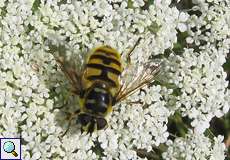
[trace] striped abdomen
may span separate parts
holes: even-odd
[[[82,108],[82,112],[89,113],[95,115],[105,116],[112,111],[112,103],[113,99],[120,88],[119,77],[121,75],[122,69],[120,58],[120,54],[115,50],[107,46],[100,46],[102,47],[95,48],[90,55],[85,67],[85,69],[82,78],[82,82],[84,93],[81,98]]]
[[[105,83],[109,86],[113,96],[115,95],[118,90],[120,86],[119,81],[119,77],[122,71],[121,61],[120,59],[120,55],[116,50],[111,48],[107,46],[100,46],[102,47],[95,48],[92,52],[88,60],[83,76],[83,88],[86,89],[90,88],[93,84],[93,83],[97,81],[102,81],[100,82]]]

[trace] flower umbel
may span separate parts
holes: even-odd
[[[58,0],[51,1],[39,0],[10,1],[2,0],[0,4],[0,116],[0,136],[7,137],[21,137],[23,142],[22,147],[22,159],[132,159],[155,158],[155,148],[166,146],[159,156],[167,159],[224,159],[226,155],[223,143],[223,137],[219,136],[212,138],[206,137],[204,133],[210,125],[210,121],[215,117],[221,117],[229,111],[230,99],[230,94],[227,88],[226,74],[222,66],[229,51],[230,45],[229,1],[211,0],[199,0],[193,1],[189,9],[180,9],[182,1],[161,0],[84,0],[80,1],[68,0],[64,1]],[[131,57],[132,64],[127,72],[131,73],[124,79],[130,83],[141,70],[142,64],[152,63],[161,64],[160,74],[156,78],[154,82],[138,91],[121,103],[114,106],[112,114],[108,118],[109,128],[89,135],[80,132],[80,125],[71,124],[70,130],[63,138],[59,137],[67,127],[68,122],[62,109],[57,109],[66,103],[65,111],[74,111],[79,108],[77,97],[70,95],[70,86],[66,78],[61,72],[51,52],[50,44],[66,48],[65,55],[71,63],[72,59],[80,67],[91,48],[103,44],[109,45],[122,53],[122,59],[125,67],[127,65],[125,60],[126,54],[140,36],[142,38],[141,42],[135,49]],[[187,118],[191,127],[185,137],[178,137],[172,142],[168,128],[170,119],[175,112],[180,113],[182,117]],[[136,104],[128,102],[137,101],[142,102]],[[139,151],[145,151],[144,157]]]

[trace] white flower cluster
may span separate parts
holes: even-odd
[[[203,159],[214,160],[224,160],[225,158],[225,151],[226,147],[225,146],[222,142],[223,140],[223,136],[221,136],[215,137],[213,141],[209,138],[207,137],[203,134],[197,134],[190,130],[186,136],[185,138],[179,137],[176,138],[173,143],[170,139],[166,144],[168,145],[168,150],[162,154],[163,158],[166,160],[179,160],[177,159],[186,160],[199,160]]]
[[[183,116],[188,116],[192,121],[191,125],[194,127],[196,132],[202,133],[209,127],[209,123],[213,117],[220,117],[228,112],[230,104],[230,100],[229,98],[230,94],[227,88],[228,84],[226,80],[226,74],[221,66],[226,62],[225,58],[229,52],[230,45],[230,41],[229,37],[230,33],[230,29],[229,18],[230,14],[229,10],[224,1],[209,7],[207,3],[200,3],[192,9],[194,10],[198,10],[202,12],[201,16],[192,15],[188,21],[188,32],[189,36],[186,38],[187,44],[193,46],[193,48],[185,48],[182,55],[171,54],[167,61],[167,68],[165,72],[170,72],[168,75],[171,83],[175,85],[174,87],[180,90],[180,94],[178,95],[176,104],[178,109],[181,111]]]
[[[141,159],[137,154],[136,150],[141,148],[151,152],[152,147],[167,142],[169,134],[167,130],[168,117],[177,109],[193,120],[192,125],[201,132],[208,127],[210,120],[215,116],[220,117],[229,110],[229,94],[226,90],[225,74],[221,66],[225,61],[224,59],[229,48],[229,11],[224,5],[207,7],[205,2],[199,3],[195,9],[202,10],[202,16],[192,16],[171,6],[171,0],[161,0],[151,1],[153,3],[146,7],[146,1],[140,0],[123,1],[119,0],[68,0],[64,1],[60,0],[0,0],[0,7],[0,136],[7,137],[21,137],[23,159],[64,159],[68,160],[76,159],[80,160],[101,158],[105,160],[112,159]],[[117,49],[120,53],[127,53],[140,36],[142,38],[141,43],[136,48],[131,58],[135,69],[147,62],[152,55],[157,56],[162,54],[166,49],[171,48],[177,41],[178,31],[182,32],[187,31],[189,35],[186,40],[188,44],[196,44],[200,50],[186,49],[182,55],[173,55],[165,59],[166,69],[162,65],[163,77],[167,77],[169,82],[180,89],[181,94],[175,97],[173,88],[159,85],[154,85],[139,92],[120,104],[114,106],[114,110],[109,118],[109,128],[89,135],[80,133],[80,126],[72,125],[70,131],[62,138],[58,138],[65,130],[68,122],[62,112],[54,108],[63,104],[62,99],[66,99],[66,83],[67,79],[59,70],[53,56],[49,51],[49,43],[64,45],[67,49],[66,54],[84,57],[89,49],[100,44],[106,44]],[[218,146],[212,146],[207,139],[207,150],[218,150]],[[129,101],[141,100],[144,104],[129,104]],[[209,32],[205,37],[202,33],[205,28]],[[74,103],[73,109],[78,108],[78,104]],[[172,153],[168,149],[168,157]],[[211,151],[203,154],[211,155]],[[206,41],[205,45],[199,45]],[[192,31],[195,26],[196,31]],[[220,155],[224,156],[220,150]]]

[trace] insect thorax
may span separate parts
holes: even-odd
[[[112,109],[112,104],[113,98],[106,85],[102,83],[95,83],[93,86],[86,90],[82,98],[82,112],[89,113],[96,116],[100,116],[105,117]]]

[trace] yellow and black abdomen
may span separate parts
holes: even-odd
[[[113,96],[117,93],[120,87],[119,78],[123,69],[122,68],[121,62],[120,55],[116,50],[110,47],[106,46],[103,46],[93,49],[91,54],[90,55],[86,64],[86,67],[84,71],[82,79],[83,85],[83,89],[87,89],[91,87],[96,81],[107,84],[112,95]]]
[[[86,64],[85,69],[82,76],[82,82],[83,94],[80,100],[81,104],[81,110],[82,112],[104,117],[110,112],[112,111],[112,105],[113,99],[117,93],[120,87],[119,77],[122,71],[122,67],[120,58],[120,54],[114,49],[110,47],[106,46],[101,46],[93,49],[90,55]]]

